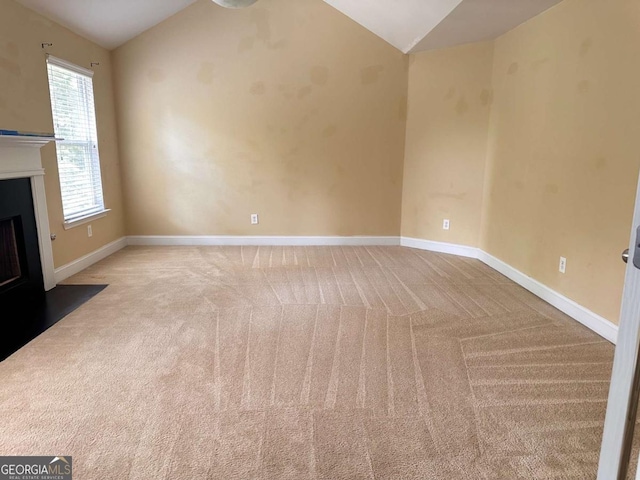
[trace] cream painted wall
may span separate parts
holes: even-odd
[[[620,253],[628,245],[640,159],[640,19],[637,0],[594,1],[566,0],[556,7],[496,40],[493,77],[495,96],[489,133],[488,168],[484,225],[481,247],[489,253],[617,324],[624,276]],[[567,271],[564,275],[557,272],[560,255],[567,257]]]
[[[611,321],[617,324],[625,270],[619,254],[628,244],[640,158],[640,63],[635,61],[640,51],[640,10],[634,0],[595,1],[568,0],[495,40],[494,46],[479,44],[412,56],[410,79],[402,231],[405,236],[476,246]],[[491,102],[489,121],[478,99],[481,91],[494,89],[492,94],[481,94]],[[568,258],[567,273],[558,273],[559,256]],[[451,216],[451,232],[443,232],[441,221]],[[483,176],[483,129],[486,141],[486,171]]]
[[[405,131],[408,58],[323,2],[310,0],[263,0],[249,9],[231,10],[218,7],[209,0],[202,0],[114,51],[119,131],[129,235],[399,235]],[[250,213],[260,213],[260,226],[250,226]]]
[[[62,266],[125,235],[115,120],[115,112],[109,52],[81,37],[10,0],[0,0],[0,129],[12,129],[42,132],[54,132],[50,104],[45,56],[41,46],[44,41],[55,45],[47,50],[56,56],[86,67],[92,62],[99,62],[94,79],[97,121],[105,200],[107,207],[113,211],[104,218],[93,222],[93,237],[88,239],[86,226],[65,231],[62,226],[63,218],[55,148],[52,143],[41,150],[46,174],[45,179],[51,231],[59,237],[53,243],[55,267]]]
[[[473,246],[478,246],[481,223],[484,172],[486,163],[487,139],[492,92],[492,72],[493,42],[484,42],[448,49],[412,55],[409,76],[409,99],[404,178],[402,220],[402,236]],[[450,219],[451,230],[443,230],[443,219]]]

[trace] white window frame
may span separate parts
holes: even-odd
[[[93,123],[90,128],[89,134],[91,138],[87,140],[77,139],[65,139],[62,133],[58,132],[54,104],[54,97],[49,69],[50,65],[63,69],[75,74],[88,78],[91,89],[91,96],[94,96],[93,83],[93,71],[79,66],[51,55],[47,55],[47,76],[49,84],[52,114],[56,136],[62,138],[55,143],[62,145],[88,144],[88,148],[94,150],[89,161],[94,167],[91,176],[92,185],[99,184],[99,199],[96,203],[96,208],[87,211],[72,215],[65,214],[63,186],[63,173],[59,173],[59,179],[62,197],[64,221],[63,225],[66,230],[89,222],[96,219],[104,217],[110,210],[105,207],[101,170],[97,130],[97,117],[94,101],[93,108]],[[60,148],[57,148],[57,158],[59,169],[62,161]]]

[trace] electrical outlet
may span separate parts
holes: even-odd
[[[566,267],[567,259],[564,257],[560,257],[559,268],[559,272],[564,274],[566,271]]]
[[[443,222],[443,229],[445,230],[449,230],[450,228],[450,220],[448,219],[444,219]]]
[[[87,230],[88,237],[92,237],[93,233],[92,232],[92,225],[88,225]]]
[[[258,225],[259,223],[259,218],[258,214],[251,214],[251,224],[254,225]]]

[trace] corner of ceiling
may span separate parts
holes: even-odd
[[[464,0],[431,0],[427,3],[423,0],[396,0],[393,8],[383,6],[375,0],[322,0],[351,19],[351,20],[370,31],[405,54],[410,54],[416,45],[420,44],[424,38],[455,10]]]

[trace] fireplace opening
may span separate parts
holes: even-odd
[[[0,220],[0,288],[10,284],[18,280],[22,277],[21,261],[19,253],[19,243],[18,236],[19,216],[11,218]]]
[[[0,318],[8,311],[19,311],[23,312],[40,304],[44,301],[44,282],[40,257],[39,240],[30,178],[0,180]],[[8,335],[15,325],[4,325],[0,321],[0,336]]]

